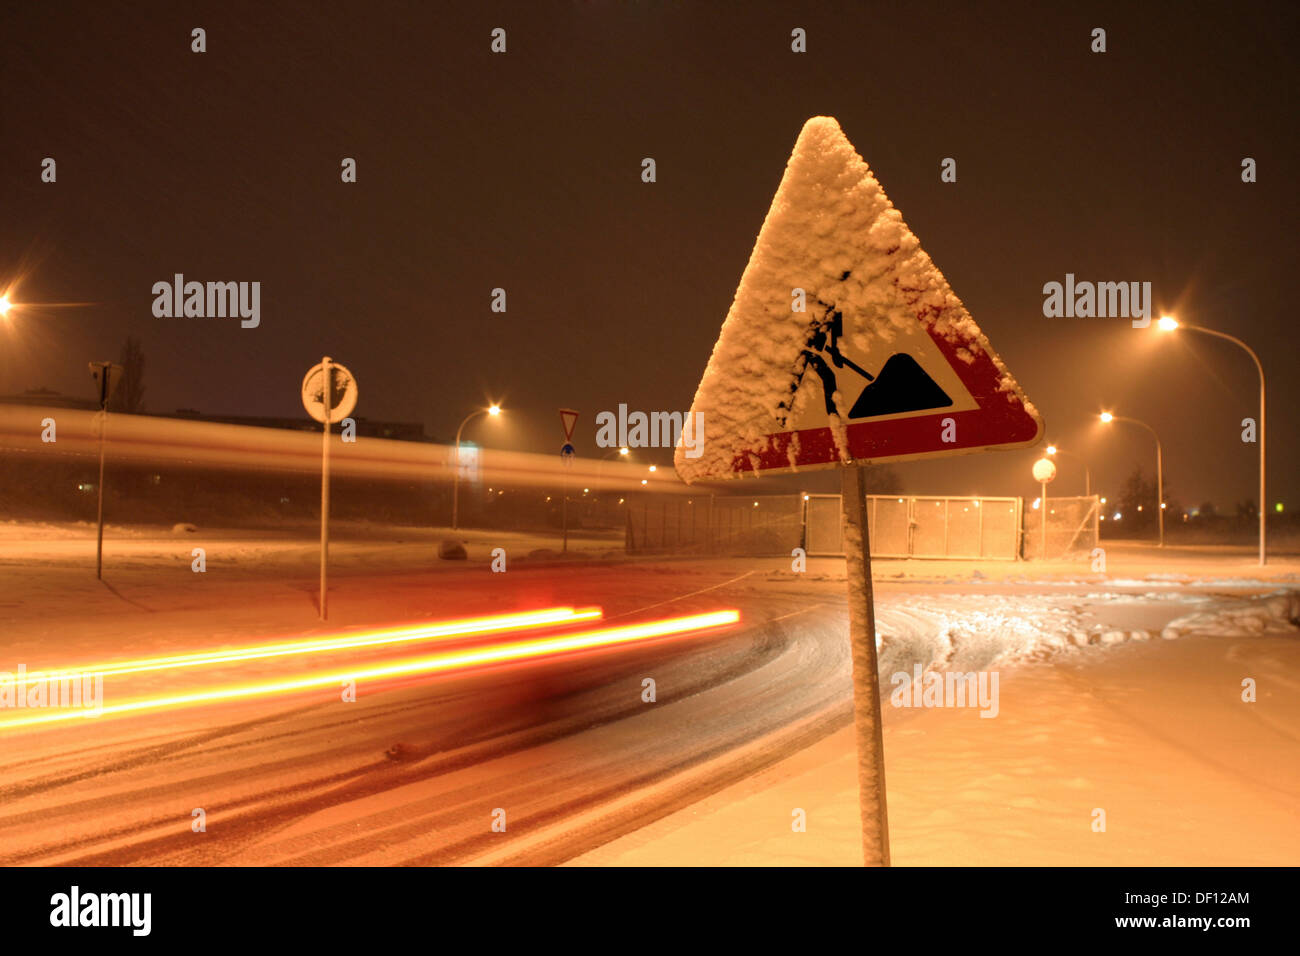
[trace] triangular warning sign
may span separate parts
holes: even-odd
[[[749,472],[838,466],[851,461],[928,457],[1034,444],[1043,432],[1038,415],[833,118],[816,116],[804,125],[761,230],[696,395],[689,420],[693,430],[676,451],[676,469],[686,481],[731,477]]]
[[[559,410],[566,443],[571,441],[576,422],[579,417],[579,411],[566,408],[562,408]]]

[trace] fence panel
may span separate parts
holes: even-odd
[[[1025,507],[1024,512],[1023,556],[1027,559],[1040,559],[1044,558],[1043,519],[1046,511],[1046,559],[1074,558],[1089,554],[1098,542],[1099,496],[1088,496],[1053,498],[1048,497],[1045,509],[1041,503],[1036,507]]]
[[[840,495],[808,495],[701,497],[690,499],[649,497],[632,503],[628,510],[627,539],[629,551],[750,555],[787,555],[802,543],[809,555],[843,555]],[[1020,499],[1000,498],[869,495],[867,509],[873,557],[1015,560],[1021,546]],[[1082,547],[1087,536],[1080,536],[1075,547]]]

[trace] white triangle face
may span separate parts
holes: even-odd
[[[813,340],[806,344],[804,365],[791,412],[784,421],[788,429],[801,430],[827,426],[829,417],[825,397],[827,385],[834,382],[834,408],[845,422],[878,421],[924,416],[938,412],[975,411],[979,406],[924,329],[916,321],[870,326],[841,313],[838,324],[844,334],[838,336],[834,315],[826,316]]]

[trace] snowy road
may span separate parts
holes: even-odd
[[[848,725],[850,693],[842,582],[827,561],[799,579],[773,561],[707,561],[516,565],[506,580],[479,566],[417,574],[349,565],[344,556],[331,627],[435,618],[561,603],[602,605],[611,624],[737,606],[744,626],[722,634],[431,680],[415,679],[361,687],[356,703],[343,703],[336,693],[217,705],[0,733],[0,864],[312,864],[553,863],[569,860],[671,817],[833,736]],[[944,579],[942,565],[877,584],[883,679],[915,665],[961,670],[1053,666],[1118,645],[1160,646],[1160,637],[1220,629],[1235,614],[1239,629],[1286,627],[1295,592],[1263,602],[1217,586],[1143,580],[1140,586]],[[9,655],[32,668],[130,654],[206,648],[301,632],[309,587],[299,578],[247,573],[171,587],[144,560],[70,608],[41,614],[39,582],[70,572],[58,566],[26,570],[26,588],[1,595]],[[265,661],[217,669],[220,677],[273,675],[278,663]],[[899,731],[922,714],[886,708],[886,727]],[[1296,678],[1285,661],[1265,673],[1283,682]],[[1269,733],[1283,741],[1298,729],[1285,721]],[[646,677],[656,681],[657,701],[641,699]],[[159,675],[156,690],[167,690],[172,677]]]
[[[721,589],[673,602],[663,614],[711,610],[741,596],[748,625],[737,633],[679,644],[621,650],[458,678],[361,688],[357,703],[343,703],[334,691],[324,700],[264,701],[4,732],[0,778],[0,863],[419,863],[471,861],[508,846],[515,858],[537,863],[563,859],[600,841],[603,831],[585,827],[555,843],[549,835],[572,818],[709,761],[708,784],[715,788],[827,733],[846,718],[838,610],[815,605],[803,611],[787,596],[766,599],[751,586],[740,595]],[[665,578],[682,594],[708,585],[696,575],[660,569],[584,570],[518,572],[534,593],[555,591],[605,606],[612,624],[649,617],[636,606],[672,599]],[[698,788],[659,794],[643,807],[620,813],[615,834],[698,797]],[[367,601],[399,602],[415,583],[392,575],[348,581]],[[490,603],[491,577],[465,572],[438,579],[455,585],[461,607]],[[641,700],[645,676],[657,681],[657,702]],[[506,835],[491,831],[492,812],[505,809]],[[191,831],[194,809],[205,811],[206,833]],[[271,673],[278,662],[258,662],[253,670]],[[162,690],[172,675],[153,677]]]

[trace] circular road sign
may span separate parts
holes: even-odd
[[[1049,483],[1056,477],[1057,471],[1056,467],[1053,461],[1045,457],[1034,462],[1032,469],[1033,476],[1035,480],[1041,483]]]
[[[345,366],[326,358],[329,362],[333,383],[332,393],[333,405],[329,419],[331,423],[338,423],[351,414],[357,404],[358,390],[355,378]],[[303,379],[302,388],[302,401],[307,412],[318,422],[325,422],[324,371],[322,362],[311,368]]]

